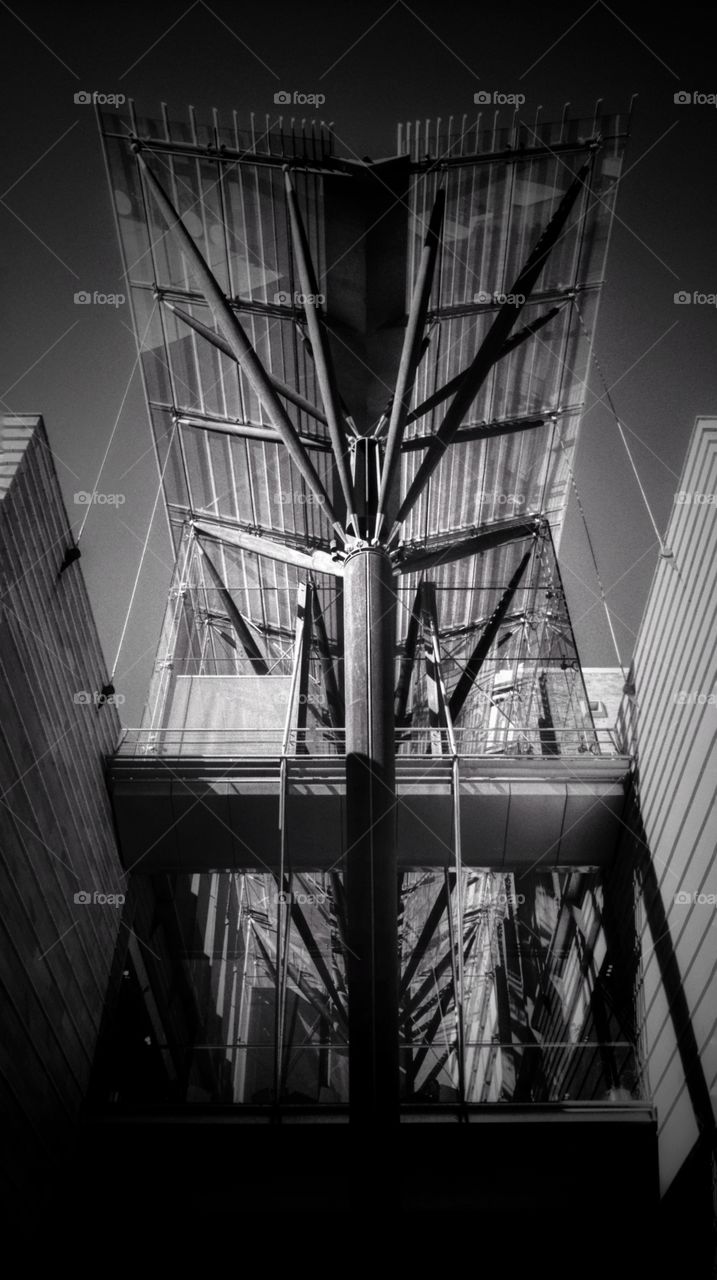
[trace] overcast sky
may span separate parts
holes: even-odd
[[[81,290],[117,293],[125,288],[93,109],[74,97],[92,91],[134,97],[141,114],[157,114],[162,100],[179,116],[191,101],[202,115],[210,110],[272,113],[278,88],[326,95],[320,112],[350,149],[375,158],[393,152],[397,121],[471,112],[478,89],[525,94],[527,120],[542,103],[544,119],[558,115],[568,99],[574,114],[591,115],[598,96],[609,111],[626,110],[633,91],[639,94],[617,206],[595,345],[658,524],[666,527],[695,415],[717,413],[717,194],[716,163],[717,119],[712,6],[682,5],[652,21],[643,6],[628,4],[487,5],[462,2],[243,4],[226,1],[137,4],[4,3],[0,0],[3,67],[2,254],[6,336],[0,356],[0,394],[4,411],[43,413],[71,521],[77,530],[85,512],[72,495],[93,488],[107,443],[120,416],[100,488],[126,495],[124,506],[93,506],[81,541],[82,561],[109,667],[114,661],[158,484],[127,307],[76,307],[73,294]],[[575,470],[624,660],[629,660],[657,555],[655,538],[597,377],[591,376]],[[124,723],[136,724],[141,714],[169,575],[169,547],[159,514],[117,667],[117,689],[125,694]],[[583,663],[598,666],[614,660],[578,513],[572,501],[562,549],[563,572]],[[681,290],[714,298],[678,305],[673,298]]]

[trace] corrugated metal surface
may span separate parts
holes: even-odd
[[[714,1113],[717,1090],[717,808],[715,797],[717,770],[717,659],[714,652],[717,629],[717,418],[697,419],[665,540],[674,558],[659,560],[638,638],[634,664],[635,697],[624,709],[636,759],[637,792],[645,838],[651,852],[655,877],[643,894],[644,1029],[650,1087],[658,1108],[662,1182],[667,1186],[689,1152],[706,1117],[701,1114],[696,1079],[702,1074]],[[679,977],[678,987],[666,969],[659,939],[667,937]],[[691,1030],[683,1024],[683,1012],[689,1015]],[[691,1087],[685,1073],[693,1075]]]
[[[0,978],[4,1048],[0,1057],[0,1091],[4,1108],[3,1168],[10,1182],[21,1186],[28,1172],[34,1182],[62,1154],[87,1086],[121,914],[116,906],[74,901],[78,892],[120,893],[124,885],[114,843],[112,819],[104,778],[104,758],[115,748],[120,726],[115,708],[107,703],[100,711],[92,697],[108,679],[79,565],[74,564],[58,579],[64,552],[72,540],[42,421],[29,415],[6,422],[8,430],[24,429],[30,437],[0,509],[0,866],[2,974]]]
[[[327,261],[326,184],[363,182],[358,168],[332,157],[329,138],[290,137],[277,128],[245,138],[233,127],[170,124],[166,115],[161,123],[111,116],[103,124],[118,225],[131,291],[151,418],[160,466],[172,442],[164,480],[167,504],[178,547],[183,523],[194,514],[310,547],[328,547],[331,524],[278,443],[230,434],[236,424],[267,429],[267,417],[235,363],[185,327],[158,299],[167,299],[211,326],[211,316],[145,189],[128,143],[130,130],[149,141],[149,160],[229,299],[267,369],[317,405],[319,401],[292,257],[280,155],[290,162],[337,353],[343,341],[331,313],[346,315],[345,261]],[[528,511],[547,515],[557,543],[567,496],[568,460],[575,444],[588,350],[572,300],[577,294],[588,330],[593,326],[627,124],[626,118],[600,116],[592,121],[567,120],[520,130],[474,125],[408,127],[404,159],[406,189],[403,243],[406,309],[427,219],[439,183],[447,195],[443,243],[429,311],[431,339],[416,380],[415,407],[469,364],[515,278],[590,150],[589,140],[599,134],[603,144],[594,154],[591,176],[523,314],[518,329],[557,305],[557,314],[544,328],[495,364],[464,425],[541,417],[545,425],[452,446],[403,527],[407,543],[456,532]],[[225,548],[221,566],[249,624],[287,634],[293,629],[297,573],[277,562]],[[487,617],[521,556],[514,544],[439,571],[442,631],[476,622],[476,587],[482,591],[479,616]],[[338,507],[341,499],[323,424],[300,410],[289,408],[323,483]],[[337,593],[319,585],[331,643],[341,650],[342,636]],[[407,441],[433,433],[442,420],[445,403],[408,427]],[[424,454],[414,446],[403,453],[399,488],[404,494]],[[357,288],[354,327],[361,329],[365,298]],[[281,643],[268,640],[269,657],[281,658]],[[410,615],[399,609],[399,644]],[[470,634],[456,660],[467,658]],[[361,431],[373,428],[356,411]],[[366,365],[368,381],[379,375]]]

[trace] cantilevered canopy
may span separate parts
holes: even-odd
[[[526,552],[525,532],[470,548],[475,531],[540,517],[558,545],[567,495],[568,465],[579,425],[588,350],[573,302],[577,296],[588,331],[593,328],[628,120],[596,112],[594,120],[524,121],[505,127],[486,117],[399,130],[398,156],[375,165],[339,159],[328,127],[268,119],[243,132],[233,123],[139,119],[131,106],[126,115],[104,115],[101,124],[155,440],[172,534],[178,550],[187,527],[215,542],[201,580],[208,591],[230,591],[251,634],[262,637],[262,662],[281,662],[294,625],[297,580],[311,572],[330,652],[341,659],[340,542],[358,532],[353,511],[367,509],[359,482],[367,467],[360,436],[378,440],[374,532],[393,539],[400,597],[397,670],[404,653],[417,574],[429,572],[437,587],[438,626],[451,640],[457,682],[476,648],[475,626],[491,618]],[[189,650],[211,662],[204,608],[191,626],[205,637]],[[222,672],[231,669],[232,650],[221,649]],[[258,657],[238,644],[236,662]],[[530,567],[519,590],[538,581]],[[454,560],[455,545],[465,540],[466,554]],[[494,645],[509,643],[497,628]]]

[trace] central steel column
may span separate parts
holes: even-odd
[[[349,1063],[351,1120],[369,1125],[397,1121],[399,1085],[398,1026],[398,915],[395,793],[394,676],[396,601],[392,569],[384,547],[363,545],[350,553],[344,565],[344,630],[346,725],[346,800],[347,818],[346,895],[348,921]]]

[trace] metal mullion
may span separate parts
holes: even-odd
[[[263,219],[261,215],[262,204],[258,170],[255,166],[253,173],[256,199],[257,225],[259,250],[258,254],[264,278],[262,286],[263,300],[268,304],[268,289],[266,275],[266,259],[264,243],[264,234]],[[249,261],[249,247],[248,242],[246,246],[247,254],[247,268],[249,273],[248,286],[249,297],[253,297],[254,291],[251,282],[251,265]],[[255,336],[252,329],[252,339]]]
[[[465,346],[469,324],[465,319],[460,319],[456,322],[461,325],[457,363],[458,370],[462,369],[467,361],[465,354]],[[485,467],[485,451],[488,446],[484,441],[482,449],[476,451],[479,462],[479,469],[477,478],[479,486],[479,493],[482,492],[483,478]],[[471,168],[471,180],[470,207],[474,208],[476,204],[476,184],[477,170],[475,164]],[[482,289],[484,252],[486,235],[484,231],[479,268],[478,279],[479,289]],[[477,315],[473,321],[473,333],[477,333],[482,326]],[[474,515],[475,520],[481,518],[482,498]],[[489,166],[487,173],[488,177],[488,194],[490,189],[492,166]],[[490,204],[487,196],[486,201],[486,209],[490,208]],[[476,279],[475,274],[473,283],[475,287]],[[466,496],[466,505],[470,499]]]
[[[234,448],[230,437],[225,442],[226,453],[228,464],[231,494],[233,500],[232,502],[233,514],[238,517],[239,513],[239,501],[234,456]],[[250,442],[246,441],[247,446]]]
[[[240,207],[243,230],[243,235],[242,239],[244,248],[248,273],[249,269],[249,243],[244,195],[243,174],[241,168],[237,167],[236,173],[237,179],[238,202]],[[239,365],[237,365],[236,372],[239,402],[242,415],[245,420],[253,420],[253,414],[248,412],[243,380],[244,376]],[[263,421],[262,412],[262,405],[247,378],[248,393],[251,402],[252,395],[256,399],[259,411],[258,416],[258,421]],[[248,295],[251,297],[251,290]]]
[[[515,188],[517,165],[513,165],[510,170],[510,181],[506,185],[505,231],[504,235],[502,261],[499,287],[503,292],[512,285],[506,285],[507,270],[510,259],[511,232],[513,224]],[[495,400],[496,384],[499,376],[498,371],[498,362],[495,362],[482,389],[485,399],[486,411],[485,415],[489,420],[497,416],[495,412]],[[516,272],[520,274],[523,264],[522,260],[518,255]]]
[[[279,246],[277,228],[276,204],[273,179],[270,175],[270,197],[268,202],[270,210],[273,248],[273,260],[278,270],[280,266],[279,259]],[[281,368],[278,373],[274,371],[276,375],[286,382],[292,382],[287,376],[287,362],[285,356],[285,348],[284,333],[285,327],[283,319],[279,316],[278,323],[278,331]],[[301,433],[302,427],[306,428],[306,416],[299,411],[297,422],[297,430]],[[298,363],[295,368],[298,375]],[[271,344],[269,340],[269,350],[271,350]],[[298,378],[293,379],[296,383]]]
[[[152,223],[149,211],[143,175],[138,165],[139,184],[148,238],[148,246],[154,283],[158,284],[159,278],[155,248],[155,243],[152,233]],[[162,339],[164,354],[174,411],[177,406],[176,388],[170,356],[165,323],[162,308],[158,306],[157,311]],[[189,475],[180,427],[173,437],[179,441],[179,451],[189,505],[193,506]],[[152,429],[156,444],[156,454],[159,471],[166,476],[166,460],[160,464],[159,453],[159,441],[157,440],[152,419]],[[132,125],[136,130],[136,121],[132,104],[131,115]],[[162,484],[166,503],[167,499],[166,481],[162,480]],[[167,448],[171,446],[171,438]]]
[[[198,202],[202,212],[202,223],[205,247],[207,251],[205,256],[208,266],[210,262],[210,246],[211,242],[204,200],[204,181],[202,171],[202,160],[198,158],[196,164],[196,173],[199,196]],[[199,349],[196,333],[192,330],[192,343],[197,372],[197,378],[202,407],[202,412],[208,412],[205,400],[203,381],[200,375],[200,365],[197,353]],[[222,361],[218,356],[214,356],[219,370],[219,379],[214,381],[209,390],[213,392],[218,380],[222,385],[222,399],[226,406],[226,401],[224,397]],[[193,135],[196,140],[196,120],[194,108],[190,106],[190,117]],[[222,224],[224,233],[227,274],[227,279],[230,280],[228,256],[226,252],[226,230],[224,218]],[[215,183],[214,188],[221,183],[221,168],[219,174],[219,184]],[[220,185],[220,205],[222,198],[222,194]]]
[[[226,275],[230,298],[237,292],[234,287],[229,241],[228,212],[225,189],[225,172],[219,159],[216,159],[217,181],[213,186],[218,189],[226,267]],[[220,145],[220,131],[218,113],[215,107],[212,112],[216,146],[218,154]]]
[[[227,276],[230,297],[234,297],[234,292],[229,244],[228,217],[228,209],[224,187],[224,174],[222,168],[218,165],[220,203]],[[223,361],[216,356],[219,373],[219,383],[221,391],[221,401],[225,415],[229,416],[227,392]],[[227,445],[228,452],[231,460],[232,454],[231,445]]]
[[[399,473],[399,493],[401,494],[407,490],[412,480],[414,469],[413,460],[404,456],[401,460],[403,464]],[[409,178],[408,193],[409,230],[412,231],[416,215],[416,191],[419,180],[417,177]],[[409,238],[409,260],[407,274],[405,298],[408,293],[408,287],[412,278],[414,269],[414,245],[415,237],[411,234]],[[424,365],[419,372],[419,378],[426,379],[428,375],[428,366]],[[425,398],[421,396],[419,403]]]
[[[171,358],[168,339],[164,308],[158,307],[157,311],[162,337],[164,354],[172,401],[172,414],[174,418],[178,411],[178,401],[175,378]],[[195,506],[190,479],[190,470],[187,463],[181,426],[179,426],[173,437],[179,444],[179,451],[189,506],[193,510]],[[157,281],[157,269],[153,246],[151,249],[154,277]],[[162,482],[167,500],[166,482]],[[150,227],[149,216],[147,212],[147,226]],[[166,449],[171,448],[171,437]]]
[[[457,183],[451,184],[450,176],[446,184],[447,190],[447,197],[453,185],[454,228],[457,228],[459,213],[461,209],[461,184],[459,171]],[[450,295],[452,301],[456,295],[456,277],[458,273],[457,265],[458,255],[455,248],[456,242],[454,237],[454,245],[451,254]],[[470,231],[465,241],[467,254],[470,250]],[[465,267],[462,267],[459,279],[465,280]]]
[[[145,405],[149,406],[149,391],[140,344],[140,328],[137,322],[137,312],[134,294],[135,289],[130,279],[126,253],[116,203],[112,201],[116,238],[119,245],[123,277],[127,281],[130,298],[131,313],[133,318],[140,376],[145,399]],[[111,185],[111,170],[107,142],[109,135],[103,130],[101,111],[97,106],[97,116],[99,124],[105,170],[108,186]],[[149,409],[147,413],[158,476],[162,472],[152,413]],[[147,234],[148,244],[151,243],[144,190],[140,175],[138,182],[141,203],[145,216],[144,223]],[[168,508],[165,501],[164,508],[170,544],[174,550],[174,540]],[[132,127],[136,133],[136,120],[134,102],[130,98],[130,116]],[[135,171],[138,171],[135,161]]]
[[[438,189],[438,180],[433,181],[432,175],[426,175],[422,184],[422,215],[419,225],[423,228],[429,224],[432,206],[435,198],[430,189],[431,185]],[[432,494],[430,486],[426,490],[426,505],[425,509],[426,527],[430,519],[431,505],[435,501],[436,518],[440,519],[440,493]],[[445,288],[445,238],[441,235],[439,262],[439,283],[441,291]],[[420,262],[420,245],[424,237],[413,237],[414,266],[413,277],[415,286],[415,278]],[[451,254],[451,267],[455,268],[455,256]],[[428,128],[426,128],[426,142],[428,145]],[[451,290],[453,287],[453,280],[451,280]],[[446,198],[447,208],[449,203]]]
[[[466,331],[470,326],[464,319],[460,319],[456,322],[461,325],[456,363],[459,370],[464,367],[464,350],[468,335]],[[475,206],[475,195],[476,167],[472,166],[470,172],[471,185],[468,206],[471,211]],[[461,515],[464,523],[471,500],[470,494],[466,492],[463,496],[463,503]],[[470,294],[475,297],[476,276],[473,272],[473,282]],[[478,328],[479,322],[476,316],[473,326],[474,333]],[[467,255],[470,255],[470,231],[467,242]],[[459,191],[461,170],[459,167],[458,173]],[[480,510],[474,513],[474,518],[479,518]],[[447,366],[446,372],[447,376],[451,372]],[[483,457],[482,450],[480,456],[482,465]]]
[[[192,571],[195,567],[195,549],[194,540],[188,533],[188,527],[185,526],[186,545],[178,550],[176,558],[173,579],[177,593],[175,606],[169,623],[165,612],[158,651],[163,650],[162,639],[167,627],[172,655],[175,649],[179,627],[179,616],[183,603],[183,598],[180,588],[183,581],[190,582]],[[170,668],[166,667],[157,673],[155,669],[150,687],[150,698],[153,690],[154,676],[158,675],[154,705],[151,710],[150,730],[153,731],[161,726],[171,679]]]
[[[515,226],[515,249],[517,266],[516,271],[520,271],[521,265],[531,251],[532,245],[528,240],[529,229],[532,223],[529,204],[526,204],[517,219],[515,213],[514,188],[511,197],[511,225],[508,229],[508,237],[507,260],[509,260],[511,226]],[[495,417],[496,390],[500,382],[500,361],[494,366],[491,387],[491,403],[494,409],[490,416]],[[516,358],[512,353],[507,356],[505,373],[503,381],[510,388],[512,381],[511,374],[515,368]],[[515,183],[521,176],[524,182],[532,181],[532,166],[524,176],[519,173],[519,166],[515,165],[512,171]],[[503,447],[505,442],[501,441],[500,451],[501,455],[510,451]],[[502,455],[499,460],[501,470],[504,459]],[[523,356],[517,356],[518,362]]]
[[[266,582],[266,577],[273,578],[273,589],[277,623],[281,624],[282,615],[279,592],[278,573],[276,561],[271,561],[269,566],[262,566],[259,560],[260,574],[264,580],[265,590],[259,592],[262,606],[262,619],[265,625],[268,621],[266,602],[267,587],[272,590]],[[267,458],[267,445],[262,442],[262,451],[264,468],[267,484],[267,502],[271,504],[271,496],[269,492],[269,482],[270,470]],[[277,448],[277,464],[276,469],[277,477],[280,478],[281,472],[281,453]],[[283,505],[281,515],[281,532],[286,533],[286,528],[283,522]],[[294,483],[293,470],[289,466],[290,482]]]
[[[176,209],[181,216],[181,207],[178,195],[178,189],[174,161],[174,157],[169,154],[168,165],[173,201]],[[202,410],[204,409],[204,402],[199,375],[199,364],[197,356],[196,341],[194,334],[190,334],[191,344],[197,379]],[[190,292],[190,279],[186,262],[183,255],[179,253],[179,262],[186,291]],[[167,141],[171,140],[170,124],[166,104],[162,103],[162,113]],[[176,409],[177,403],[176,396],[173,383],[173,403]],[[194,124],[193,114],[190,108],[190,118],[193,128]],[[165,235],[171,250],[171,242],[168,237],[168,231]],[[167,350],[168,362],[169,364],[169,354]]]
[[[584,189],[582,205],[582,217],[579,221],[580,230],[576,235],[576,242],[574,251],[572,276],[574,288],[579,289],[578,279],[583,248],[586,236],[586,228],[588,201],[590,199],[591,185],[594,169],[594,152],[593,160]],[[568,309],[563,347],[559,364],[560,372],[556,400],[559,407],[563,393],[567,356],[569,350],[573,325],[574,309],[571,304]],[[541,500],[541,509],[545,508],[545,501],[549,472],[549,455],[546,450],[545,459],[545,475]],[[559,430],[557,423],[553,422],[552,444]],[[588,342],[587,363],[587,379],[589,379],[589,358],[591,342]],[[561,535],[565,516],[564,512],[560,525]],[[571,466],[570,459],[565,458],[568,468]],[[583,394],[587,388],[583,387]]]
[[[210,640],[210,634],[213,630],[213,626],[208,615],[204,621],[200,644],[199,663],[199,668],[198,673],[201,677],[205,673],[204,669],[206,661],[206,655]]]

